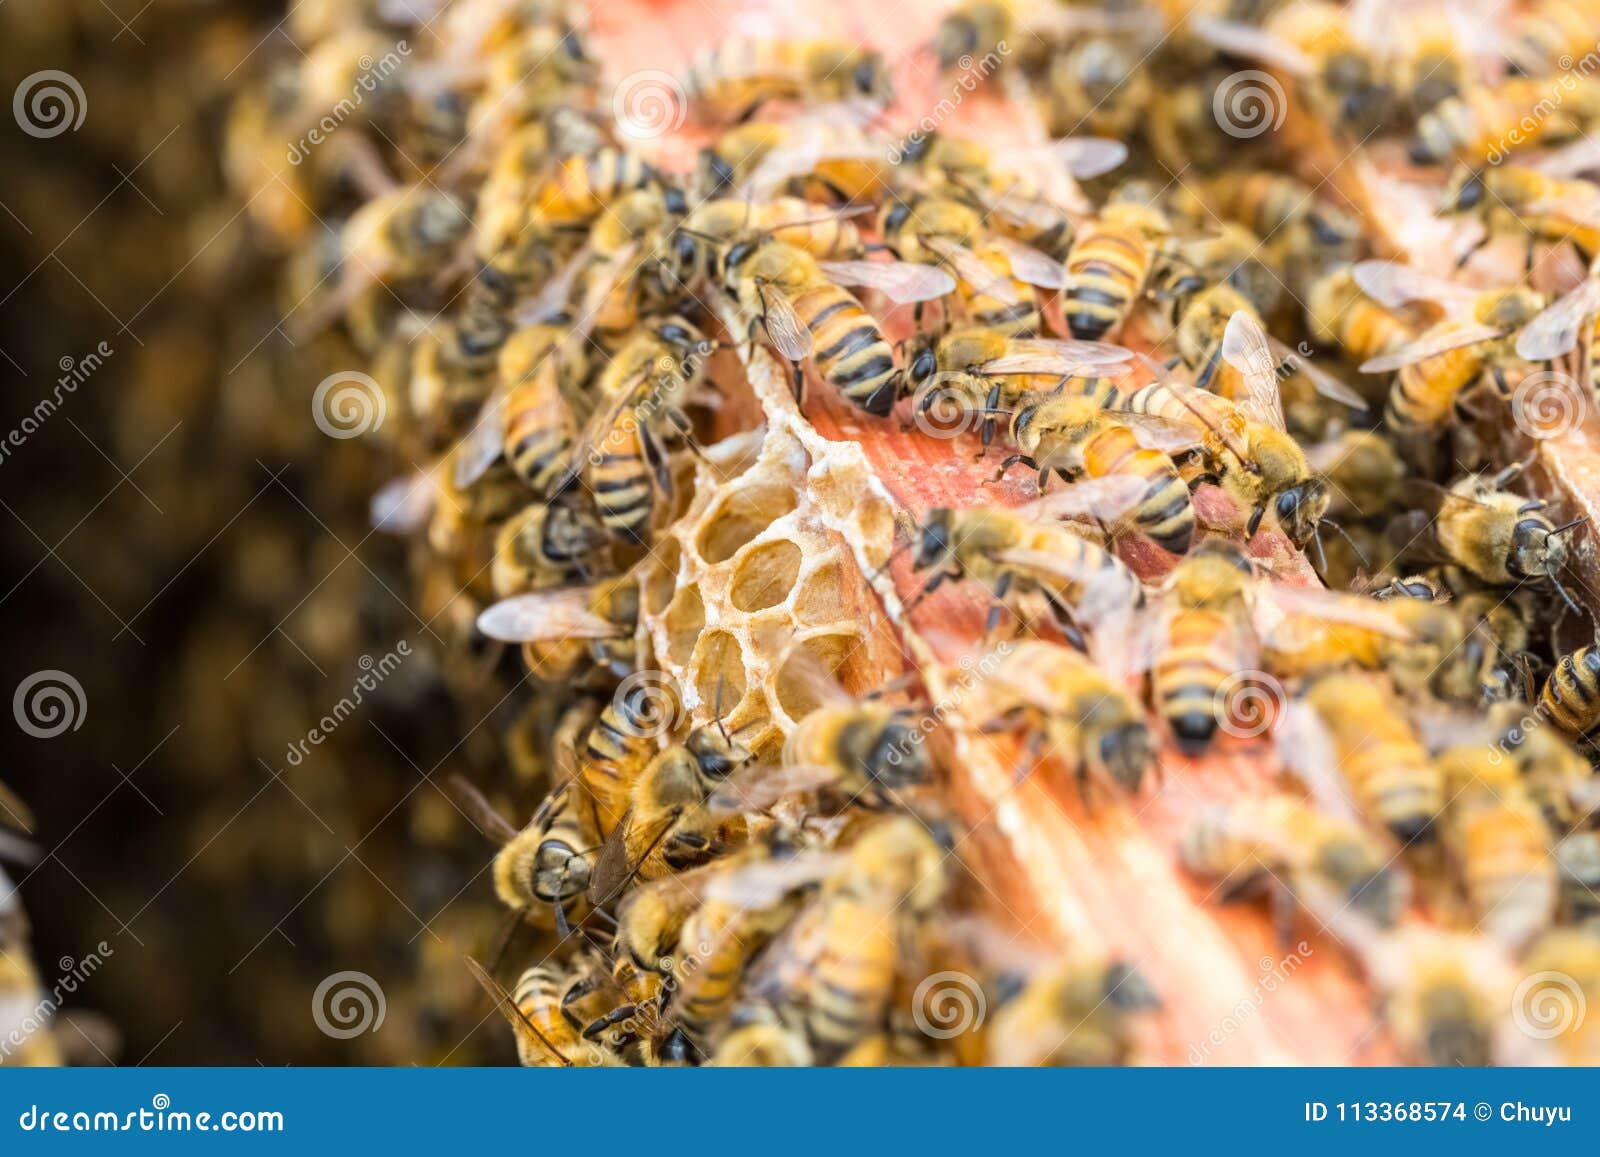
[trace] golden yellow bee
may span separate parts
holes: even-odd
[[[571,1012],[571,993],[585,981],[581,976],[568,975],[556,967],[537,965],[526,970],[519,978],[513,990],[508,993],[481,964],[469,957],[468,968],[510,1024],[517,1041],[520,1064],[530,1067],[588,1067],[620,1064],[620,1060],[609,1050],[583,1037],[583,1026]]]
[[[1000,1007],[986,1028],[985,1063],[1007,1066],[1101,1066],[1127,1064],[1134,1053],[1130,1031],[1135,1020],[1160,1008],[1160,998],[1147,980],[1129,963],[1082,955],[1047,968],[1029,979],[1020,992]]]
[[[841,41],[764,38],[726,41],[700,54],[691,65],[687,86],[696,109],[708,120],[725,123],[741,120],[767,102],[779,99],[836,102],[854,98],[880,107],[893,99],[887,66],[880,53]]]
[[[592,575],[603,563],[607,540],[605,528],[590,506],[563,501],[550,504],[533,501],[502,524],[496,534],[491,580],[496,596],[503,599],[521,593],[553,587]]]
[[[629,575],[600,581],[592,586],[516,595],[494,604],[478,616],[478,629],[488,638],[521,645],[529,674],[547,683],[587,684],[621,679],[638,667],[637,625],[639,598],[638,581]]]

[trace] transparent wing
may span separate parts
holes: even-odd
[[[1124,348],[1106,343],[1083,341],[1061,341],[1046,339],[1019,339],[1011,342],[1006,355],[975,367],[976,374],[987,375],[1033,373],[1071,375],[1087,372],[1102,376],[1117,376],[1129,371],[1132,354]]]
[[[452,774],[446,782],[451,796],[466,816],[490,839],[497,844],[504,845],[509,843],[520,835],[520,831],[503,817],[477,788],[458,774]]]
[[[1398,309],[1417,301],[1429,301],[1451,310],[1472,303],[1477,296],[1476,291],[1449,280],[1426,273],[1412,266],[1397,262],[1366,260],[1352,266],[1352,275],[1358,287],[1375,302],[1387,308]]]
[[[792,362],[802,361],[811,355],[813,347],[812,336],[808,327],[802,322],[788,297],[777,286],[761,285],[759,290],[764,312],[762,321],[769,340],[781,356]]]
[[[1192,424],[1154,415],[1131,413],[1120,413],[1117,420],[1132,431],[1141,446],[1171,454],[1181,453],[1199,446],[1203,441],[1203,430]]]
[[[496,1007],[510,1024],[515,1034],[528,1052],[545,1054],[564,1067],[571,1067],[573,1063],[525,1016],[510,994],[479,962],[469,956],[465,958],[468,969],[479,984],[490,996]]]
[[[1017,512],[1033,519],[1049,519],[1090,517],[1114,522],[1140,502],[1146,492],[1147,484],[1143,479],[1127,475],[1110,475],[1102,477],[1087,478],[1056,489],[1019,508]]]
[[[976,292],[1010,304],[1019,302],[1021,297],[1012,278],[1002,275],[987,264],[971,249],[948,238],[924,235],[921,240],[924,245],[941,256],[969,288]]]
[[[1590,278],[1562,297],[1534,318],[1519,334],[1515,347],[1518,355],[1530,361],[1552,361],[1565,355],[1577,347],[1580,337],[1600,307],[1600,279]]]
[[[1340,768],[1336,745],[1326,725],[1313,709],[1303,702],[1290,702],[1279,713],[1275,733],[1276,748],[1284,766],[1305,784],[1312,799],[1322,810],[1353,823],[1362,824],[1362,818]]]
[[[478,481],[503,454],[505,437],[505,417],[507,393],[497,388],[485,402],[472,428],[462,439],[456,451],[453,470],[453,480],[457,489],[466,489]]]
[[[1322,396],[1353,409],[1368,410],[1368,402],[1350,386],[1317,367],[1308,356],[1298,350],[1292,349],[1269,335],[1268,339],[1270,347],[1278,360],[1291,362],[1294,370],[1304,376]]]
[[[1387,373],[1463,347],[1505,337],[1504,331],[1481,323],[1468,322],[1464,323],[1445,323],[1430,330],[1415,341],[1390,354],[1365,361],[1359,368],[1362,373]]]
[[[1227,54],[1254,60],[1297,76],[1309,76],[1316,72],[1315,61],[1289,41],[1255,26],[1196,12],[1189,16],[1189,26],[1196,36]]]
[[[617,626],[590,609],[590,591],[587,587],[533,592],[507,598],[488,607],[478,616],[477,627],[484,635],[502,642],[557,641],[574,638],[596,639],[616,637],[623,633]]]
[[[989,239],[986,243],[1004,253],[1010,263],[1013,277],[1030,285],[1049,290],[1060,290],[1066,286],[1067,274],[1064,265],[1035,248],[1009,237],[996,236]]]
[[[1558,178],[1571,178],[1600,170],[1600,140],[1585,136],[1567,145],[1552,151],[1531,162],[1530,166],[1550,176]]]
[[[423,527],[431,515],[438,499],[437,480],[431,472],[419,471],[415,474],[395,479],[383,486],[369,502],[369,519],[374,529],[386,533],[404,535],[415,533]]]
[[[1285,429],[1278,377],[1278,360],[1259,321],[1247,311],[1239,310],[1231,316],[1225,330],[1221,351],[1221,357],[1242,375],[1245,396],[1237,402],[1239,410],[1248,418],[1281,430]]]
[[[957,285],[949,273],[931,266],[905,262],[851,261],[819,261],[820,268],[832,280],[841,285],[866,287],[880,292],[897,303],[906,304],[939,299],[954,291]]]
[[[567,306],[579,276],[592,260],[592,252],[586,243],[543,285],[534,297],[516,307],[513,318],[519,327],[540,324],[560,314]]]
[[[1284,614],[1305,615],[1325,621],[1344,623],[1404,642],[1410,641],[1412,636],[1398,621],[1385,604],[1377,600],[1319,588],[1297,586],[1280,582],[1266,582],[1259,585],[1257,603],[1269,604]]]
[[[718,814],[739,814],[765,811],[786,796],[818,790],[837,782],[839,770],[825,765],[804,764],[788,766],[771,766],[756,768],[736,776],[713,793],[708,801],[709,809]]]
[[[1076,179],[1089,180],[1115,170],[1125,163],[1129,155],[1127,146],[1119,140],[1091,137],[1070,137],[1057,140],[1028,152],[1045,154],[1063,167]]]
[[[839,853],[814,851],[779,860],[770,860],[716,872],[705,886],[705,898],[730,904],[743,908],[763,908],[780,900],[790,893],[819,882],[834,874],[848,859]]]

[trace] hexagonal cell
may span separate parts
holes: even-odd
[[[747,685],[743,653],[738,639],[727,631],[715,630],[704,635],[696,648],[693,662],[695,685],[703,705],[711,712],[720,711],[727,716],[744,698]]]
[[[853,670],[865,662],[866,656],[861,653],[861,638],[857,633],[841,631],[821,634],[799,641],[777,671],[774,688],[778,704],[790,718],[798,721],[828,700],[830,689],[835,695],[841,686],[847,694],[860,695],[869,677]]]
[[[794,510],[798,500],[794,487],[785,484],[756,483],[748,486],[736,486],[706,518],[698,538],[698,549],[703,559],[710,565],[726,561],[780,518]]]
[[[688,662],[706,622],[703,601],[696,587],[689,586],[680,589],[672,599],[663,617],[663,622],[668,636],[667,649],[669,658],[674,662],[682,665]]]
[[[681,548],[677,537],[669,535],[664,538],[659,549],[659,558],[652,566],[648,580],[644,585],[642,593],[645,609],[652,614],[661,615],[672,599],[676,586],[681,553]]]
[[[751,612],[778,605],[784,601],[797,580],[803,557],[799,546],[788,539],[775,539],[746,550],[738,561],[729,590],[730,601],[737,610]]]
[[[846,578],[844,569],[836,562],[829,562],[816,570],[806,578],[796,596],[794,604],[794,613],[802,623],[815,624],[836,621],[840,618]]]

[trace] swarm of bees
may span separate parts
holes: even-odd
[[[1597,1059],[1594,1031],[1516,1036],[1511,992],[1529,971],[1559,972],[1600,1000],[1600,788],[1589,748],[1600,723],[1600,660],[1572,560],[1588,529],[1537,465],[1519,390],[1562,363],[1575,412],[1592,404],[1600,299],[1600,155],[1581,146],[1600,121],[1600,89],[1573,69],[1600,17],[1580,0],[1535,0],[1476,33],[1441,7],[1406,9],[1408,35],[1379,34],[1378,5],[1299,0],[1051,6],[980,0],[950,8],[918,47],[951,77],[994,48],[996,84],[1041,134],[1007,149],[942,126],[893,139],[900,71],[883,51],[822,37],[733,39],[680,63],[682,115],[664,134],[643,134],[608,101],[603,55],[556,0],[455,0],[431,23],[438,42],[290,174],[327,237],[274,196],[249,199],[306,289],[291,322],[303,341],[359,350],[390,403],[382,437],[407,467],[372,503],[378,529],[409,536],[422,604],[448,636],[457,690],[521,704],[498,782],[455,784],[461,810],[498,845],[491,876],[507,920],[468,966],[511,1027],[525,1065],[1137,1062],[1145,1025],[1164,1016],[1161,986],[1105,943],[1046,953],[996,923],[973,846],[985,818],[956,803],[958,733],[1013,750],[1017,782],[1059,781],[1085,825],[1239,750],[1257,750],[1273,770],[1197,816],[1167,851],[1206,904],[1267,902],[1279,933],[1328,936],[1364,975],[1397,1054],[1418,1064]],[[1358,156],[1362,181],[1414,203],[1399,235],[1338,182],[1308,183],[1293,141],[1229,124],[1228,86],[1266,68],[1304,131]],[[332,50],[293,64],[239,103],[231,152],[248,158],[310,115]],[[875,445],[915,467],[948,458],[978,496],[912,504],[873,474]],[[953,972],[969,979],[990,1010],[951,1033],[930,1027],[925,980]],[[324,47],[396,26],[399,15],[353,2]],[[933,410],[958,412],[965,432],[943,447],[924,427]],[[939,636],[976,599],[975,652]],[[1535,133],[1517,126],[1554,83],[1565,95]],[[261,193],[260,172],[241,162],[240,193]],[[1407,166],[1399,191],[1375,162]],[[936,692],[969,674],[954,704]]]

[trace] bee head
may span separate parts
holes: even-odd
[[[1509,573],[1520,581],[1552,576],[1566,565],[1568,549],[1564,538],[1557,535],[1548,520],[1537,517],[1528,517],[1520,520],[1513,529],[1511,547],[1506,565]]]
[[[907,349],[906,371],[907,379],[914,391],[931,380],[938,370],[938,362],[934,339],[931,335],[919,333],[911,339]]]
[[[926,781],[929,773],[929,763],[925,747],[917,728],[898,713],[879,729],[863,760],[863,769],[872,780],[887,788],[897,788]]]
[[[1318,525],[1326,513],[1330,500],[1324,483],[1319,479],[1311,479],[1278,493],[1273,505],[1274,513],[1280,526],[1297,547],[1303,548],[1315,535]]]
[[[889,92],[889,79],[886,64],[882,55],[877,52],[867,52],[861,56],[852,73],[852,86],[859,95],[876,99],[886,98]]]
[[[1443,212],[1461,212],[1473,210],[1481,204],[1487,192],[1482,172],[1469,168],[1461,168],[1450,180],[1443,195],[1442,208]]]
[[[952,557],[951,528],[953,511],[949,508],[938,508],[930,511],[920,530],[913,560],[914,568],[919,571],[939,565]]]
[[[734,183],[736,175],[732,166],[713,149],[707,148],[702,154],[704,170],[711,186],[710,191],[711,195],[716,195],[732,187]]]
[[[588,858],[577,851],[564,839],[557,837],[547,837],[538,846],[535,856],[534,892],[544,900],[568,900],[587,891],[590,877],[590,864]]]
[[[1111,729],[1101,739],[1099,746],[1099,760],[1114,783],[1131,794],[1138,791],[1146,773],[1154,761],[1155,753],[1149,729],[1142,722],[1134,721]]]
[[[685,744],[703,775],[711,779],[722,780],[750,762],[754,757],[750,751],[735,741],[724,736],[717,726],[698,728],[691,732]]]

